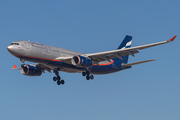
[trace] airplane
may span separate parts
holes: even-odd
[[[12,69],[15,70],[20,70],[23,75],[30,76],[40,76],[46,71],[55,73],[56,76],[53,77],[53,81],[57,81],[57,85],[63,84],[62,85],[66,82],[60,77],[59,72],[60,71],[71,73],[82,73],[83,77],[85,75],[87,80],[94,79],[94,75],[108,74],[131,68],[134,64],[135,65],[148,62],[155,61],[155,59],[148,60],[137,62],[132,63],[128,63],[129,54],[130,55],[134,57],[136,55],[133,55],[140,52],[138,51],[144,49],[148,48],[167,43],[174,41],[174,40],[177,36],[176,35],[170,39],[165,41],[149,44],[133,47],[131,47],[132,40],[132,36],[126,35],[124,39],[117,49],[115,50],[108,51],[88,54],[86,54],[65,49],[51,46],[34,42],[28,41],[16,41],[11,43],[7,48],[8,51],[14,56],[18,58],[19,58],[22,63],[20,68],[18,68],[15,64]],[[26,64],[23,62],[28,61],[36,63],[37,64]]]

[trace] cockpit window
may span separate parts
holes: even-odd
[[[19,43],[12,43],[9,45],[19,45]]]

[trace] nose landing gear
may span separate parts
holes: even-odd
[[[25,59],[21,58],[20,58],[20,60],[24,65]]]
[[[52,71],[54,72],[56,76],[53,77],[53,81],[57,81],[57,85],[63,84],[62,85],[66,82],[65,81],[60,79],[62,78],[59,76],[59,71],[57,70]]]

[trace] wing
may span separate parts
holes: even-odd
[[[137,50],[140,50],[152,47],[163,44],[168,43],[172,41],[177,37],[175,36],[169,40],[155,43],[145,45],[139,46],[128,48],[116,50],[103,52],[90,54],[86,55],[89,57],[94,61],[100,62],[106,60],[116,58],[118,58],[122,60],[122,56],[125,56],[130,55],[135,56],[133,55],[140,52]]]
[[[40,63],[36,64],[29,64],[28,66],[32,66],[38,68],[38,70],[41,70],[44,74],[45,72],[45,70],[51,73],[51,70],[53,70],[49,67],[42,64],[38,64]],[[21,67],[19,68],[18,69],[16,65],[13,66],[12,70],[22,70],[23,69],[22,65],[24,66],[26,64],[23,65],[22,63]],[[28,68],[29,68],[30,67],[28,67]]]
[[[51,73],[51,70],[53,70],[49,67],[42,64],[39,64],[39,63],[35,65],[37,68],[41,70],[45,73],[44,71],[46,70],[47,71]]]
[[[51,70],[53,70],[49,67],[45,65],[41,64],[37,63],[39,64],[30,64],[28,65],[33,66],[37,68],[43,72],[44,74],[45,72],[45,70],[51,73]],[[12,69],[13,70],[21,70],[22,68],[23,67],[17,68],[17,66],[15,64]]]
[[[96,53],[88,54],[84,54],[80,56],[82,56],[90,58],[94,63],[98,64],[100,62],[105,61],[109,61],[110,63],[110,59],[118,58],[122,60],[123,59],[122,56],[125,56],[130,55],[134,56],[134,54],[139,53],[139,49],[140,50],[152,47],[159,45],[160,45],[174,41],[174,39],[177,37],[175,36],[170,39],[169,40],[155,43],[143,45],[141,46],[132,47],[128,48],[124,48],[116,50],[109,51]],[[61,60],[66,63],[71,64],[72,64],[71,61],[71,60],[73,57],[74,56],[70,57],[60,57],[56,59]]]

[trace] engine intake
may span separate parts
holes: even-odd
[[[78,55],[76,56],[74,56],[71,60],[71,61],[74,66],[81,67],[89,67],[93,66],[93,61],[86,57],[85,57]]]
[[[30,65],[26,65],[22,64],[21,67],[21,72],[23,75],[30,76],[41,76],[42,72],[41,70],[40,70],[36,67]]]

